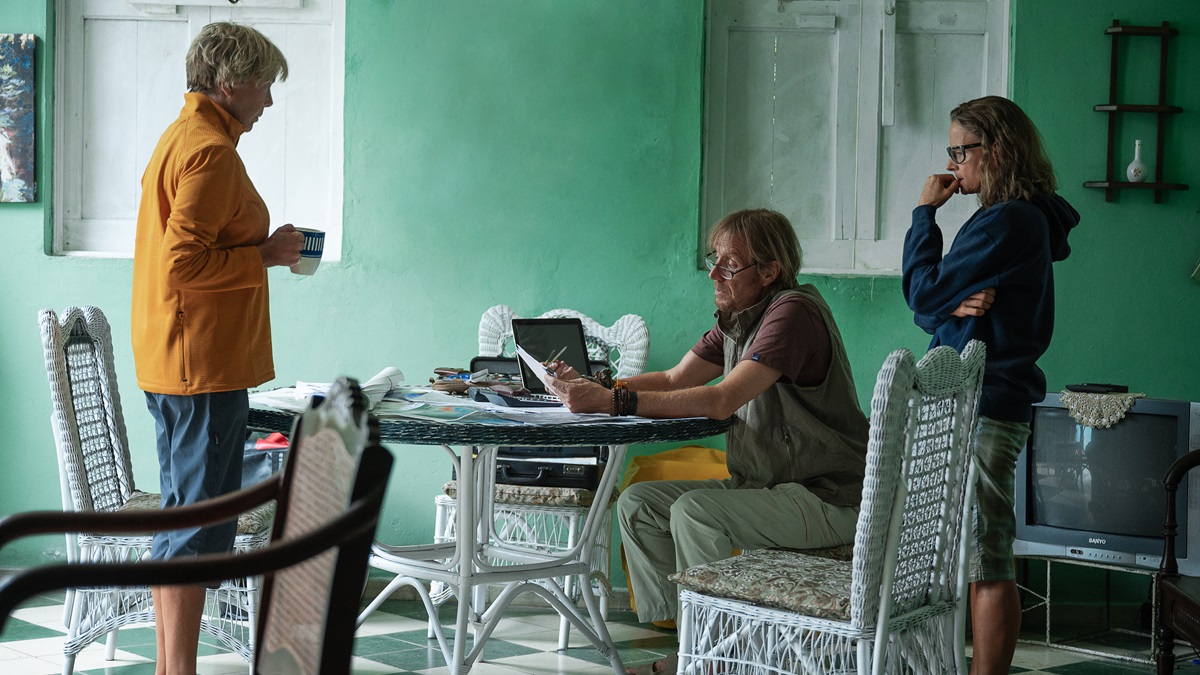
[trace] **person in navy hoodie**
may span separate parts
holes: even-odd
[[[988,346],[975,449],[978,484],[970,568],[973,639],[972,675],[1009,672],[1021,617],[1012,553],[1015,535],[1014,482],[1016,460],[1030,432],[1031,404],[1044,399],[1046,380],[1036,361],[1049,347],[1054,323],[1054,290],[1052,264],[1069,256],[1068,233],[1079,221],[1079,214],[1056,193],[1056,180],[1035,125],[1017,105],[1003,97],[989,96],[962,103],[950,113],[948,173],[927,178],[905,239],[903,259],[903,293],[918,326],[934,336],[930,348],[945,344],[961,351],[970,339],[979,339]],[[955,194],[977,195],[981,207],[962,225],[948,253],[943,255],[943,237],[935,218],[937,210]]]

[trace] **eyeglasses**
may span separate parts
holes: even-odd
[[[980,142],[975,143],[948,147],[946,148],[949,158],[957,164],[963,164],[966,160],[967,154],[967,150],[972,148],[981,147],[982,143]]]
[[[735,269],[731,269],[717,264],[718,257],[715,251],[711,251],[706,255],[705,260],[706,266],[710,271],[717,270],[721,278],[725,280],[731,280],[736,274],[756,266],[756,263]]]

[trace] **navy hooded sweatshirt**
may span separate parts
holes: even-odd
[[[935,206],[918,206],[913,213],[913,223],[905,238],[903,261],[903,290],[907,304],[915,312],[915,323],[934,337],[929,348],[945,344],[961,351],[970,339],[978,339],[986,344],[987,354],[979,413],[992,419],[1013,422],[1030,422],[1032,404],[1045,398],[1046,379],[1036,362],[1049,346],[1053,330],[1055,306],[1052,264],[1069,256],[1068,233],[1079,222],[1079,214],[1062,197],[1052,194],[1034,196],[1030,201],[1014,200],[979,209],[961,228],[947,254],[943,257],[943,236],[935,221]],[[951,315],[970,294],[995,287],[995,302],[982,317],[956,317]]]

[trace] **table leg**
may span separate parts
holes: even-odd
[[[447,665],[451,675],[466,673],[469,669],[464,663],[466,652],[466,641],[473,596],[475,569],[476,537],[471,535],[478,530],[476,495],[476,468],[473,448],[467,447],[461,452],[459,478],[456,545],[459,556],[459,568],[455,630],[452,659]]]
[[[480,448],[477,457],[472,449],[464,449],[459,458],[459,482],[456,549],[460,563],[455,584],[458,601],[453,644],[447,656],[448,669],[452,675],[464,674],[482,654],[483,645],[515,595],[532,591],[546,598],[562,617],[564,626],[574,625],[609,661],[616,675],[623,675],[624,667],[606,625],[606,614],[591,585],[591,560],[598,529],[608,521],[605,517],[610,496],[615,487],[626,450],[624,446],[610,448],[610,455],[592,504],[575,539],[562,559],[575,572],[566,574],[567,579],[559,587],[553,565],[545,568],[529,577],[515,578],[491,562],[488,548],[495,525],[494,520],[495,454],[494,447]],[[481,579],[503,577],[505,588],[494,603],[488,604],[486,596],[487,585]],[[587,611],[586,617],[570,599],[569,592],[577,583]],[[553,579],[550,588],[537,586],[533,577]],[[469,629],[476,635],[469,654],[465,645]],[[560,627],[560,635],[570,630]]]
[[[566,616],[560,616],[558,651],[566,650],[569,645],[570,623]],[[580,526],[577,515],[573,514],[568,517],[568,549],[572,548],[577,543]],[[568,575],[564,580],[564,592],[568,599],[573,598],[575,584],[579,583],[573,575]],[[589,581],[585,580],[581,583],[589,584]],[[589,545],[585,542],[585,546]]]
[[[477,477],[477,494],[479,498],[476,543],[485,546],[490,542],[495,526],[495,503],[494,498],[496,465],[498,448],[492,446],[478,448],[478,462],[475,466]],[[487,608],[488,585],[484,584],[474,586],[471,603],[476,617],[482,616]]]
[[[609,455],[601,481],[596,492],[592,506],[589,510],[582,530],[581,543],[583,547],[580,558],[587,563],[585,572],[579,576],[580,591],[596,634],[604,646],[600,651],[610,662],[616,675],[624,675],[624,667],[606,625],[606,612],[602,612],[590,580],[591,557],[594,552],[592,545],[596,538],[598,529],[606,520],[601,516],[609,507],[609,501],[617,482],[628,446],[609,446]]]

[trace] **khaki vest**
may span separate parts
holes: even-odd
[[[848,359],[832,314],[818,290],[808,283],[796,289],[784,290],[717,324],[723,335],[726,376],[742,359],[746,349],[757,333],[767,308],[778,299],[790,294],[801,294],[817,306],[829,333],[832,352],[830,367],[822,383],[812,387],[777,382],[738,410],[727,436],[727,464],[735,488],[768,488],[780,483],[800,483],[829,505],[858,506],[861,496],[869,422],[860,409]]]

